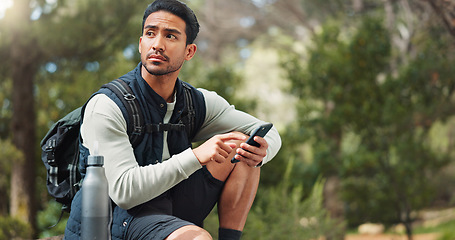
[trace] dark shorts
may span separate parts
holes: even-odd
[[[195,225],[203,227],[203,222],[218,201],[224,184],[222,181],[215,179],[205,167],[197,171],[188,178],[157,198],[145,204],[139,213],[134,217],[127,230],[127,239],[164,239],[177,229],[187,225]]]

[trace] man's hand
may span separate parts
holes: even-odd
[[[242,133],[234,132],[231,133],[216,135],[208,140],[198,147],[192,150],[195,155],[201,164],[201,165],[205,165],[211,161],[215,161],[219,163],[226,161],[230,154],[234,149],[239,147],[233,140],[244,142],[248,137]]]
[[[244,162],[251,167],[255,167],[259,165],[263,160],[267,153],[266,151],[268,147],[268,143],[267,142],[264,138],[257,136],[253,138],[259,145],[260,143],[260,147],[256,147],[248,144],[246,143],[242,143],[240,144],[240,148],[238,148],[236,152],[235,159]]]

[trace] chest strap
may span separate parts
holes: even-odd
[[[127,110],[129,121],[127,121],[128,125],[129,138],[133,147],[140,143],[143,137],[143,133],[161,132],[168,131],[186,131],[189,139],[191,142],[191,138],[195,125],[195,111],[189,85],[183,82],[185,102],[184,111],[178,124],[172,124],[168,123],[164,124],[146,124],[137,99],[132,90],[127,83],[120,79],[116,79],[102,86],[109,89],[117,95]]]

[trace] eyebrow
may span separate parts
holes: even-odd
[[[182,34],[179,30],[171,28],[165,28],[164,30],[167,32],[173,33],[175,34],[182,35]],[[154,25],[146,25],[144,28],[144,30],[148,29],[152,29],[155,30],[159,29],[159,27]]]

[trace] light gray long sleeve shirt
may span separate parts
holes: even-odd
[[[137,162],[127,134],[127,124],[118,105],[104,94],[98,94],[89,101],[86,107],[81,131],[81,135],[84,141],[84,146],[91,150],[97,141],[99,146],[99,154],[104,156],[104,165],[109,186],[109,196],[120,208],[129,209],[153,199],[174,186],[202,167],[191,148],[170,157],[166,141],[167,133],[164,134],[163,162],[156,164],[140,167]],[[204,95],[206,106],[206,115],[203,124],[193,140],[199,141],[208,139],[214,135],[234,131],[239,131],[249,135],[252,131],[264,122],[246,113],[237,110],[215,92],[199,89]],[[264,138],[268,144],[267,154],[262,163],[264,164],[271,160],[277,153],[281,146],[281,140],[277,130],[273,127]],[[163,123],[169,122],[175,103],[168,103],[168,110]]]

